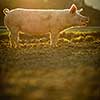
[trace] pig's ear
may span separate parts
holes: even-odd
[[[76,12],[77,8],[78,7],[74,4],[72,4],[72,5],[69,10],[70,10],[70,13],[73,14]]]

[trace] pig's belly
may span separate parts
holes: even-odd
[[[23,33],[34,34],[32,35],[36,34],[34,35],[39,34],[45,34],[49,32],[50,30],[50,28],[48,24],[47,23],[39,22],[37,23],[25,23],[21,26],[20,27],[20,31],[25,32]]]

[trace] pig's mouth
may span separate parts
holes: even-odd
[[[80,20],[81,26],[87,26],[89,21],[88,20],[86,21],[81,20],[81,22]]]
[[[88,24],[87,20],[86,22],[81,22],[81,26],[87,26]]]

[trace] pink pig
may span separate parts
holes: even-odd
[[[11,46],[14,47],[19,45],[19,32],[23,32],[25,34],[38,34],[36,35],[50,33],[50,45],[55,46],[56,46],[59,35],[61,31],[67,28],[74,26],[86,26],[89,20],[89,18],[82,15],[79,13],[83,10],[81,8],[79,11],[74,3],[70,8],[71,9],[65,9],[61,10],[51,9],[43,10],[45,9],[26,9],[18,8],[11,10],[10,10],[6,8],[3,11],[5,15],[4,19],[4,23],[7,28],[11,33],[9,33],[10,43]]]

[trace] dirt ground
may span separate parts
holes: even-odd
[[[25,40],[20,41],[21,48],[10,48],[8,45],[8,41],[7,36],[3,35],[4,36],[0,36],[0,100],[100,100],[100,33],[96,33],[78,34],[73,33],[67,34],[63,34],[60,38],[58,42],[58,47],[50,47],[49,44],[48,35],[47,37],[34,40],[35,39],[32,39],[30,44],[29,42],[25,43]]]

